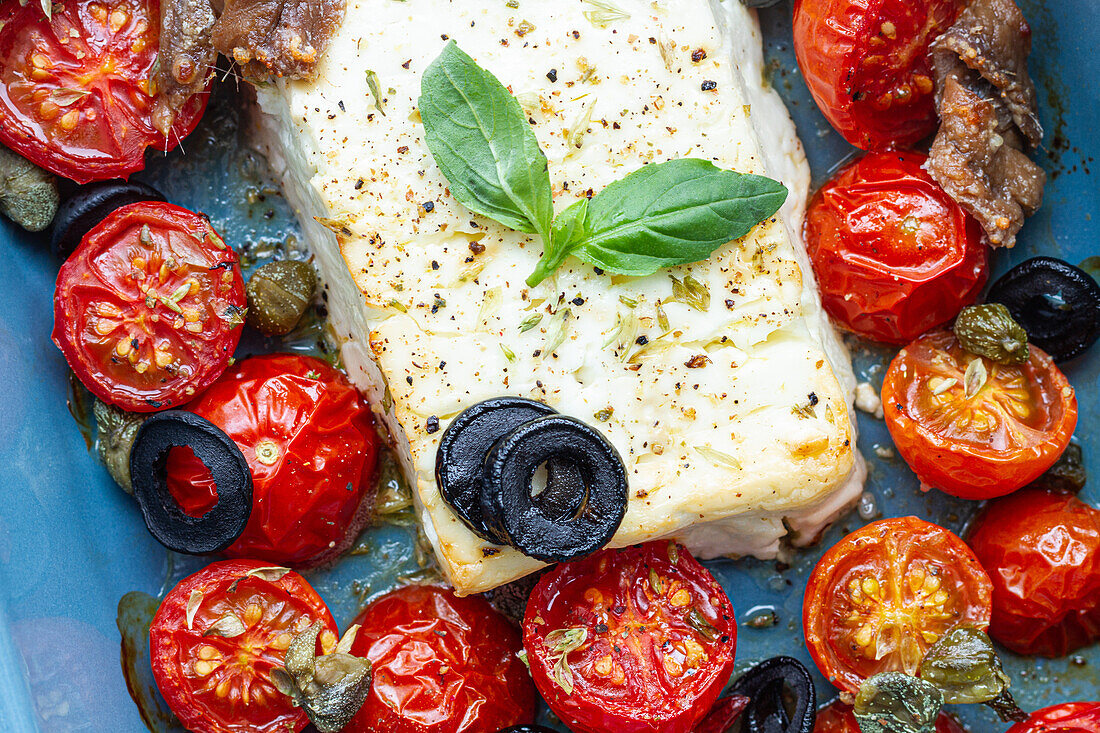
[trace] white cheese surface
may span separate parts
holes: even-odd
[[[823,317],[804,251],[792,233],[804,206],[809,173],[792,124],[776,94],[765,88],[756,18],[736,0],[615,0],[625,16],[600,25],[597,7],[582,0],[523,2],[513,10],[501,0],[349,0],[346,18],[313,82],[281,82],[259,91],[259,135],[301,219],[324,276],[328,306],[351,378],[370,395],[392,434],[441,565],[459,592],[482,591],[536,570],[540,563],[473,536],[442,501],[434,478],[435,452],[443,429],[465,407],[502,393],[532,397],[599,427],[617,447],[627,467],[631,499],[614,545],[621,546],[674,535],[704,557],[730,553],[774,557],[787,522],[805,540],[857,496],[862,482],[849,406],[854,385],[847,356]],[[453,200],[424,143],[416,105],[422,72],[451,38],[518,96],[549,161],[556,210],[650,162],[688,156],[710,159],[721,167],[780,178],[792,191],[782,214],[700,263],[642,278],[613,277],[573,260],[535,289],[524,285],[542,250],[539,241],[474,215]],[[709,304],[680,302],[673,295],[673,279],[690,276],[707,288]],[[367,78],[376,78],[382,99],[373,96]]]

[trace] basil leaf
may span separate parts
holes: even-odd
[[[609,186],[587,202],[580,202],[566,209],[555,223],[551,241],[527,284],[533,286],[549,275],[570,255],[610,272],[632,276],[646,276],[663,268],[707,259],[713,251],[748,233],[755,225],[775,214],[788,196],[784,185],[765,177],[720,169],[706,160],[686,158],[643,167]]]
[[[427,146],[450,186],[450,191],[457,201],[471,210],[515,230],[539,233],[545,242],[549,239],[553,210],[547,160],[518,102],[499,81],[451,41],[427,69],[423,77],[419,105]]]

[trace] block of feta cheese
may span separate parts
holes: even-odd
[[[858,496],[863,478],[850,410],[854,381],[847,355],[822,314],[811,271],[797,235],[810,176],[794,127],[777,95],[766,86],[756,17],[736,0],[645,0],[522,2],[515,9],[501,0],[348,0],[347,15],[313,81],[279,81],[258,90],[256,133],[297,212],[324,279],[327,305],[350,377],[368,394],[387,427],[413,490],[423,527],[447,576],[461,594],[482,591],[528,574],[541,565],[511,549],[488,544],[469,531],[442,500],[434,478],[435,449],[450,420],[475,402],[505,394],[535,398],[600,428],[618,448],[629,472],[630,505],[612,545],[624,546],[659,537],[677,537],[701,557],[735,555],[776,556],[783,538],[807,542]],[[639,278],[618,277],[573,260],[536,288],[524,284],[542,250],[538,240],[474,215],[454,201],[426,146],[417,108],[422,73],[451,38],[518,97],[548,158],[557,211],[648,163],[689,156],[709,159],[720,167],[780,178],[792,192],[781,214],[702,262]]]

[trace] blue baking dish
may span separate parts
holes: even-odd
[[[142,627],[160,594],[203,561],[169,554],[147,534],[134,501],[115,486],[89,449],[83,392],[73,386],[64,359],[51,342],[53,284],[58,265],[40,237],[28,235],[0,221],[0,242],[8,275],[0,299],[0,730],[21,732],[178,730],[151,683]],[[1051,254],[1100,272],[1100,187],[1091,172],[1100,153],[1100,5],[1093,0],[1023,1],[1021,5],[1033,25],[1035,49],[1031,60],[1047,132],[1040,161],[1051,177],[1042,211],[1029,222],[1015,251],[995,253],[995,275],[1031,255]],[[186,151],[152,159],[141,179],[154,183],[177,204],[208,213],[230,242],[259,259],[295,232],[289,208],[262,178],[262,162],[240,144],[235,96],[220,91],[200,129],[184,142]],[[789,566],[751,560],[710,562],[744,622],[774,613],[776,623],[766,628],[745,625],[739,634],[738,659],[741,665],[783,652],[809,661],[802,644],[800,613],[805,576],[826,547],[865,521],[855,511],[832,528],[820,546],[799,554]],[[309,576],[344,626],[367,599],[419,571],[411,528],[391,525],[367,530],[354,553],[332,568]],[[959,530],[975,507],[936,492],[921,494],[914,476],[900,460],[874,448],[891,444],[882,422],[861,414],[859,446],[870,462],[868,515],[916,514]],[[852,151],[828,127],[809,97],[792,57],[788,2],[761,13],[773,82],[785,97],[798,124],[818,182]],[[1017,698],[1026,709],[1068,699],[1100,699],[1100,650],[1094,647],[1070,658],[1042,661],[1006,656]],[[1077,435],[1093,478],[1082,498],[1100,503],[1100,347],[1065,367],[1078,393],[1081,411]],[[857,371],[877,386],[888,351],[854,342]],[[957,711],[980,732],[1006,729],[984,707]],[[250,340],[241,346],[242,355],[274,346]],[[818,677],[822,702],[834,694],[826,682]]]

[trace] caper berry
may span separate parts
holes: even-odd
[[[967,626],[958,626],[939,639],[928,651],[920,666],[920,677],[938,687],[944,694],[945,703],[953,704],[980,703],[995,699],[1008,687],[1009,679],[1002,669],[1001,663],[987,635],[978,628]]]
[[[1026,331],[1014,320],[1006,307],[997,302],[967,307],[960,312],[953,329],[960,343],[968,352],[985,357],[1000,364],[1023,364],[1029,359],[1030,353]]]
[[[854,704],[854,713],[862,733],[935,733],[935,723],[944,701],[943,695],[939,689],[923,679],[896,672],[887,672],[873,676],[862,683]]]
[[[285,260],[268,263],[258,268],[249,279],[246,288],[248,306],[247,323],[267,335],[286,335],[296,326],[312,300],[317,284],[317,278],[311,263],[294,260]]]
[[[148,416],[124,411],[96,399],[93,411],[97,427],[96,449],[99,457],[116,483],[128,493],[133,494],[130,471],[130,455],[137,431]]]

